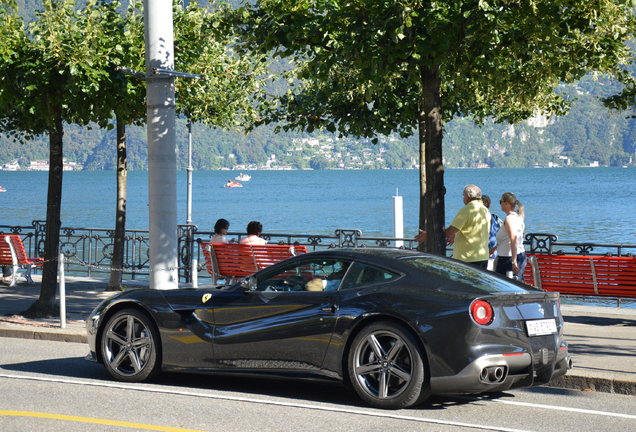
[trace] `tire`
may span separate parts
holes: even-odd
[[[349,377],[352,386],[360,398],[373,407],[387,409],[397,409],[409,407],[424,401],[429,396],[429,386],[422,354],[415,339],[409,330],[397,323],[386,321],[382,321],[371,324],[360,331],[355,337],[350,348],[347,361]]]
[[[154,377],[160,370],[161,363],[160,358],[160,340],[158,331],[153,321],[144,313],[135,309],[124,309],[114,314],[107,322],[102,332],[100,341],[102,362],[110,374],[117,380],[129,382],[138,382],[147,381]]]

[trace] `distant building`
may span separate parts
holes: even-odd
[[[49,162],[45,160],[36,160],[34,161],[30,161],[30,164],[28,170],[35,171],[48,171],[49,169]]]
[[[5,164],[0,168],[1,170],[10,171],[16,171],[20,170],[20,166],[17,159]]]
[[[64,161],[63,164],[63,170],[66,171],[75,171],[82,170],[83,166],[78,163],[74,162],[70,162]]]
[[[34,160],[36,161],[31,161],[28,170],[35,171],[49,171],[49,161],[45,160]],[[63,171],[75,171],[83,169],[82,165],[76,162],[67,162],[65,159],[63,162]]]

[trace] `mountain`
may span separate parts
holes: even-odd
[[[446,125],[444,141],[444,161],[447,167],[475,167],[586,166],[597,163],[602,166],[616,166],[633,165],[636,148],[636,119],[628,118],[626,113],[610,112],[597,101],[607,83],[586,79],[576,85],[562,88],[577,98],[568,115],[556,118],[537,117],[516,125],[488,123],[479,127],[467,118],[455,119]],[[192,131],[193,153],[193,168],[198,169],[285,167],[297,169],[312,169],[410,168],[416,166],[418,159],[418,146],[416,138],[381,137],[375,146],[369,140],[339,139],[333,134],[274,133],[273,126],[261,127],[247,135],[238,132],[224,131],[195,124]],[[115,169],[115,135],[113,130],[89,129],[67,124],[64,139],[64,155],[68,161],[77,163],[89,170]],[[17,159],[22,167],[28,166],[31,160],[48,159],[48,141],[44,135],[26,144],[15,143],[10,138],[0,135],[0,166]],[[147,168],[146,132],[144,127],[128,127],[128,156],[129,170],[143,170]],[[178,169],[187,167],[187,127],[184,119],[177,119],[177,141]]]

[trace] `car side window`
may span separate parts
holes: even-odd
[[[323,259],[315,258],[311,260],[298,262],[292,265],[283,268],[273,273],[264,273],[257,281],[257,291],[334,291],[338,289],[341,281],[349,266],[350,262],[343,260]]]
[[[351,289],[378,283],[387,282],[395,279],[400,276],[397,274],[381,268],[356,262],[352,264],[351,268],[347,275],[346,279],[342,285],[341,289]]]

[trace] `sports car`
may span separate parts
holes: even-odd
[[[362,400],[374,407],[393,409],[408,407],[424,401],[430,395],[496,392],[518,387],[541,385],[566,373],[572,365],[567,344],[562,335],[563,326],[558,293],[545,292],[454,260],[408,250],[363,248],[359,249],[336,249],[307,253],[282,261],[226,287],[165,290],[140,289],[124,291],[102,302],[86,320],[91,359],[101,362],[116,380],[135,382],[150,380],[162,371],[232,372],[342,381],[354,389]]]

